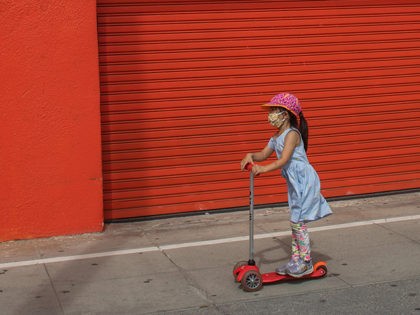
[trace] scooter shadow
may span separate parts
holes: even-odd
[[[283,238],[275,237],[272,238],[276,245],[255,252],[255,259],[260,268],[264,269],[264,265],[269,265],[276,264],[281,265],[285,263],[290,259],[291,245],[291,237],[281,237]],[[323,253],[319,252],[315,250],[311,250],[311,255],[314,262],[321,261],[327,262],[331,260],[331,257]],[[311,248],[314,248],[316,243],[311,240]]]

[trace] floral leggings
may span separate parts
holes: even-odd
[[[310,241],[307,227],[305,223],[301,222],[295,223],[291,222],[292,236],[292,259],[298,259],[299,257],[304,260],[307,261],[311,260],[311,256]]]

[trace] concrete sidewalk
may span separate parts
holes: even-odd
[[[246,293],[233,281],[232,270],[234,263],[248,258],[248,211],[173,218],[131,223],[109,224],[104,233],[0,243],[0,314],[257,314],[405,314],[420,314],[420,191],[404,194],[331,202],[334,215],[310,225],[314,260],[324,260],[328,263],[329,275],[319,280],[284,283],[264,286],[262,290],[254,293]],[[262,272],[269,272],[288,259],[290,248],[288,215],[286,207],[256,209],[256,260]]]

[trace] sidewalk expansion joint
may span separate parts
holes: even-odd
[[[192,289],[196,292],[198,296],[204,300],[204,301],[210,305],[206,305],[216,307],[216,305],[214,301],[210,298],[208,292],[204,289],[200,287],[188,273],[185,269],[178,265],[168,254],[165,250],[161,250],[161,252],[177,269],[181,275]]]

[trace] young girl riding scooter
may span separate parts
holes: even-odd
[[[253,164],[252,171],[255,175],[281,169],[282,176],[286,179],[288,190],[288,202],[290,210],[290,221],[292,233],[292,254],[288,263],[276,269],[277,274],[288,274],[294,277],[301,277],[313,272],[313,266],[311,257],[310,242],[306,223],[320,219],[332,213],[328,204],[320,192],[320,181],[316,172],[309,162],[306,153],[308,146],[308,128],[298,99],[290,93],[282,93],[273,97],[270,102],[261,106],[269,110],[268,121],[277,131],[262,151],[254,153],[248,153],[241,162],[241,170],[245,169],[247,163]],[[266,160],[275,150],[278,159],[272,163],[265,165],[260,165],[253,163]]]

